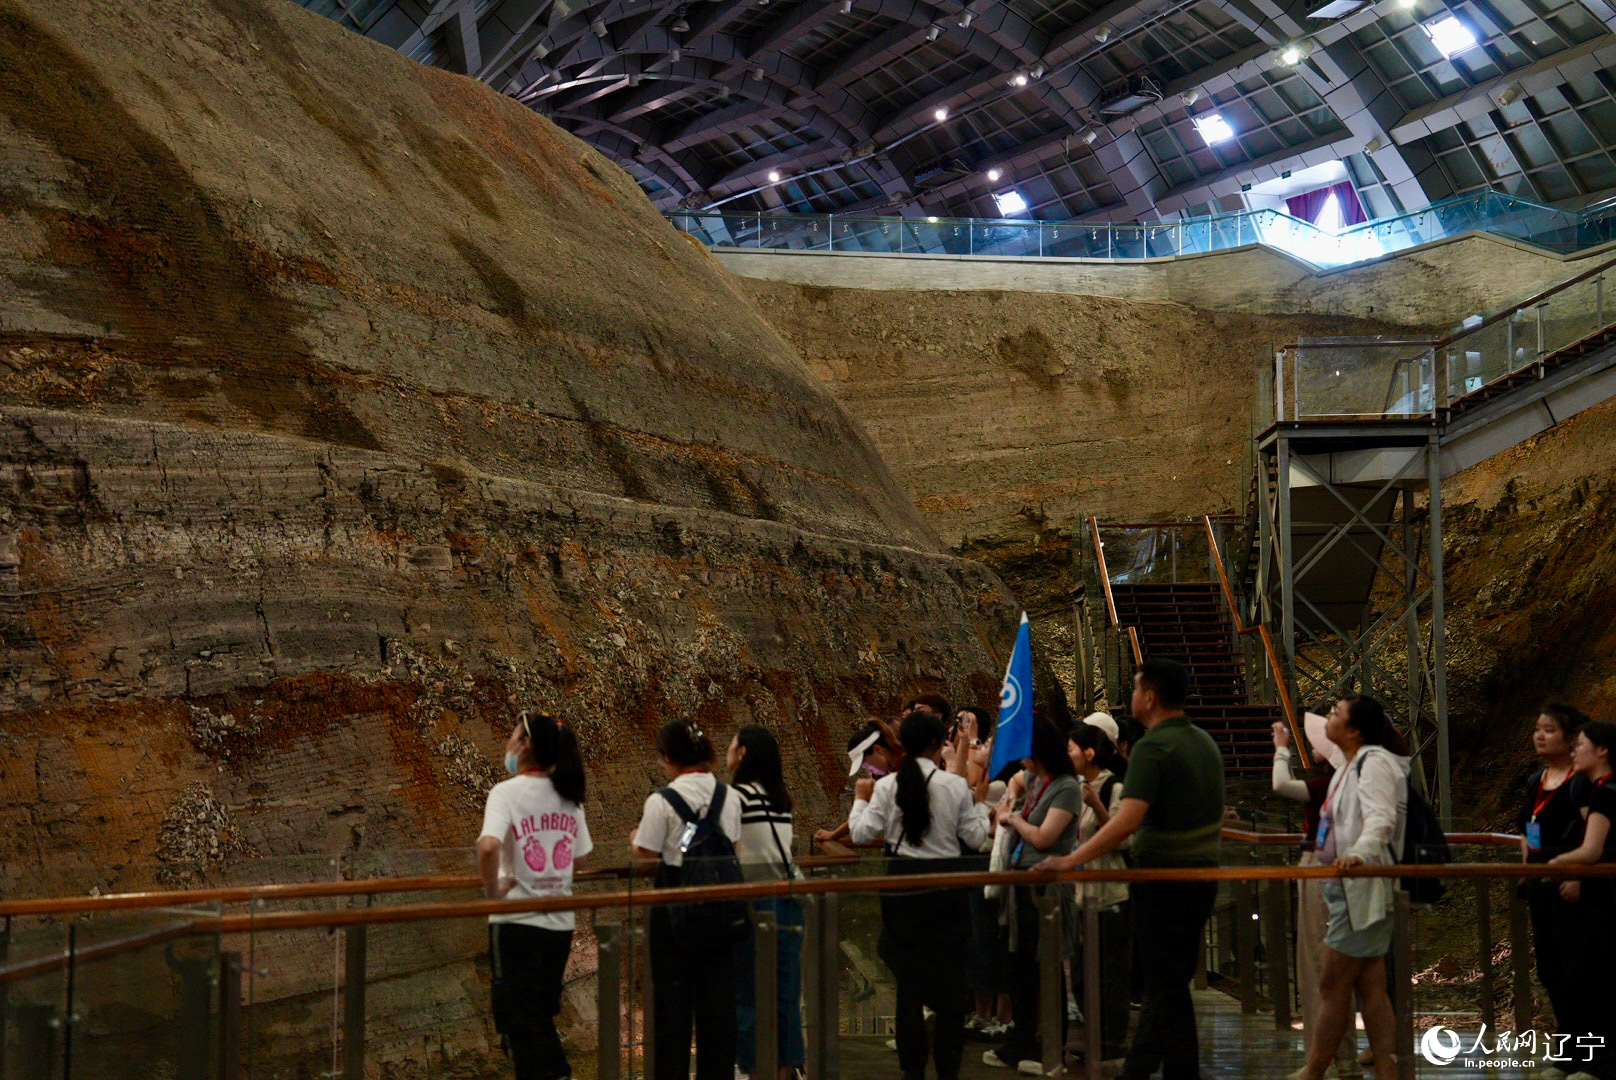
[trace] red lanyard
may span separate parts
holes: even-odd
[[[1029,797],[1023,809],[1023,818],[1030,814],[1049,786],[1053,779],[1053,775],[1046,776],[1046,778],[1036,794],[1032,794],[1029,788]]]
[[[1546,777],[1546,773],[1539,781],[1539,794],[1534,804],[1532,816],[1532,820],[1536,820],[1542,811],[1553,798],[1570,779],[1575,769],[1568,768],[1567,774],[1558,786],[1552,789],[1545,789],[1543,782]]]
[[[1616,776],[1616,772],[1608,773],[1603,777],[1597,781],[1595,781],[1595,786],[1602,787],[1614,776]]]

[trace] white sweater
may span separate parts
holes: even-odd
[[[1369,865],[1392,865],[1402,849],[1407,822],[1407,787],[1409,760],[1379,746],[1364,747],[1333,779],[1327,800],[1337,854],[1357,856]],[[1353,878],[1344,882],[1350,920],[1353,929],[1362,929],[1390,915],[1397,881],[1391,878]]]

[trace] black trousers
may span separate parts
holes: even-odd
[[[1564,1052],[1574,1061],[1553,1063],[1567,1072],[1584,1071],[1603,1080],[1616,1080],[1616,981],[1611,973],[1616,972],[1616,883],[1609,879],[1583,879],[1580,899],[1577,903],[1564,905],[1570,910],[1570,947],[1566,967],[1572,1006],[1567,1006],[1571,1016],[1555,1016],[1561,1031],[1573,1035]]]
[[[935,1012],[930,1051],[939,1080],[955,1080],[959,1076],[965,1041],[964,1021],[971,1001],[965,965],[957,947],[970,934],[970,908],[965,890],[952,889],[882,895],[883,928],[878,951],[892,972],[896,986],[895,1021],[900,1070],[907,1077],[922,1077],[928,1058],[928,1038],[922,1007],[929,1007]],[[918,873],[959,869],[949,860],[892,859],[889,873]]]
[[[696,1080],[733,1080],[737,1037],[737,999],[733,946],[680,942],[672,930],[666,905],[653,906],[649,925],[654,1015],[654,1080],[689,1080],[692,1029],[696,1039]]]
[[[1578,906],[1565,901],[1559,894],[1558,882],[1527,881],[1523,887],[1531,920],[1534,952],[1539,979],[1547,992],[1550,1004],[1560,1031],[1568,1031],[1577,1014],[1576,998],[1571,963],[1577,944]]]
[[[1000,1058],[1013,1066],[1021,1060],[1038,1060],[1042,1058],[1039,1035],[1041,975],[1040,968],[1040,944],[1059,949],[1058,942],[1041,943],[1041,930],[1036,901],[1037,887],[1019,886],[1012,887],[1014,899],[1013,917],[1016,921],[1016,948],[1008,952],[1008,976],[1013,1023],[1008,1039],[997,1051]],[[1063,967],[1060,983],[1059,1008],[1062,1043],[1064,1047],[1068,1024],[1066,1009],[1065,976]]]
[[[492,1008],[496,1029],[502,1038],[518,1080],[558,1080],[572,1074],[554,1021],[560,1010],[564,972],[570,954],[573,932],[553,930],[517,923],[491,923],[489,929],[492,970]]]
[[[1160,1069],[1165,1080],[1195,1080],[1199,1075],[1198,1037],[1190,986],[1203,942],[1204,930],[1217,896],[1216,882],[1136,882],[1129,885],[1134,924],[1134,938],[1143,980],[1139,1021],[1121,1075],[1124,1080],[1144,1080]]]

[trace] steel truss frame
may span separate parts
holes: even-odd
[[[1347,431],[1330,431],[1331,425],[1309,425],[1305,428],[1276,428],[1259,444],[1261,503],[1258,522],[1260,552],[1255,592],[1263,621],[1279,628],[1278,643],[1296,701],[1312,704],[1356,692],[1378,697],[1407,734],[1413,751],[1415,780],[1432,796],[1445,825],[1451,820],[1451,777],[1447,695],[1440,451],[1435,431],[1422,444],[1397,447],[1404,460],[1369,479],[1339,478],[1330,452],[1345,445]],[[1342,580],[1364,582],[1361,600],[1326,602],[1322,596]],[[1299,492],[1317,492],[1303,512],[1318,520],[1298,519]],[[1354,449],[1361,450],[1363,426],[1353,425]]]

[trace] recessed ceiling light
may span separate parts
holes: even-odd
[[[1450,14],[1424,25],[1424,29],[1433,43],[1444,56],[1450,58],[1477,45],[1478,41],[1474,32]]]
[[[778,170],[770,170],[768,174],[768,179],[770,183],[778,183],[782,177]]]
[[[996,167],[988,169],[986,176],[990,182],[997,182],[1003,175],[1002,170]]]
[[[938,223],[940,219],[936,216],[928,216],[925,220],[929,223],[934,224]]]
[[[1210,113],[1193,118],[1193,124],[1207,145],[1213,145],[1232,138],[1236,134],[1220,113]]]
[[[949,114],[947,107],[939,107],[933,111],[933,115],[936,121],[941,122],[946,120]]]
[[[1296,44],[1289,44],[1284,46],[1280,54],[1281,63],[1287,66],[1295,66],[1304,58],[1304,54],[1300,46]]]
[[[1019,87],[1025,87],[1028,83],[1028,76],[1024,73],[1016,73],[1010,80],[1011,85]]]
[[[1010,217],[1025,213],[1028,207],[1024,197],[1018,192],[1013,190],[1002,193],[997,193],[993,196],[1001,216]]]

